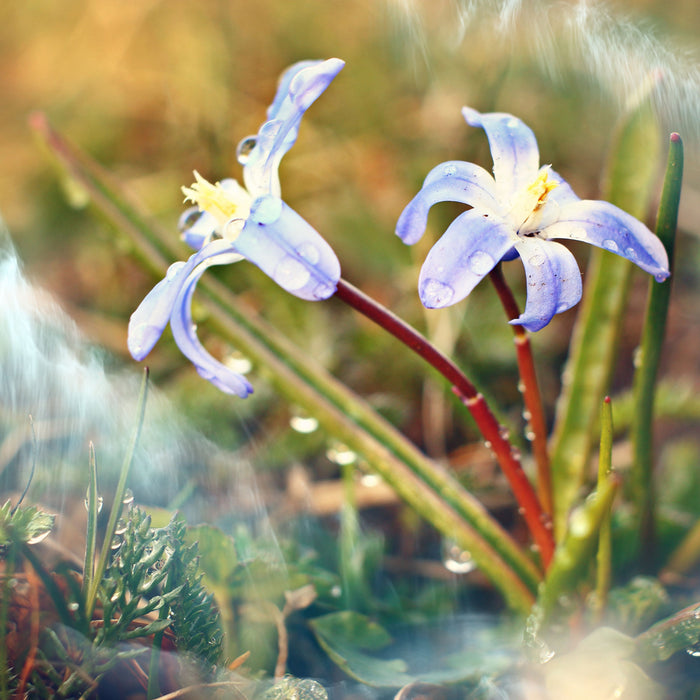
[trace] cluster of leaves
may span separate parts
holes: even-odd
[[[1,608],[3,630],[8,624],[8,612],[13,604],[8,569],[25,558],[41,580],[55,610],[58,622],[43,627],[32,653],[36,656],[23,686],[33,697],[46,698],[90,697],[99,688],[102,678],[126,661],[151,662],[151,667],[158,671],[158,658],[166,629],[172,640],[172,645],[196,672],[198,679],[211,680],[223,663],[223,631],[218,610],[211,595],[203,588],[196,543],[187,544],[185,522],[175,516],[165,528],[152,528],[150,516],[138,507],[130,507],[111,545],[111,555],[98,589],[99,607],[89,620],[79,576],[59,565],[53,575],[47,571],[28,545],[47,534],[54,519],[34,507],[11,509],[7,503],[0,511],[0,533],[4,552],[15,549],[20,555],[13,563],[7,558]],[[18,670],[3,664],[2,681],[4,692],[18,685]],[[1,644],[3,657],[8,658],[7,642]],[[152,637],[152,646],[144,640]]]

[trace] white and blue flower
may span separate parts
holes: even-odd
[[[304,61],[293,65],[282,74],[274,101],[268,109],[266,121],[255,136],[244,139],[238,146],[238,158],[243,167],[244,188],[231,178],[212,185],[195,172],[196,181],[191,187],[182,189],[187,199],[197,205],[183,214],[180,224],[184,241],[197,251],[185,262],[177,262],[170,267],[165,278],[155,286],[131,316],[128,332],[128,348],[134,359],[141,360],[147,356],[169,322],[176,344],[201,375],[223,391],[243,397],[253,392],[247,378],[230,369],[210,355],[199,342],[191,314],[191,301],[198,280],[208,267],[233,263],[245,259],[251,261],[287,291],[305,300],[323,300],[334,294],[340,275],[340,266],[335,253],[315,229],[281,199],[278,170],[281,159],[295,142],[303,114],[325,90],[345,64],[341,59],[333,58],[323,61]]]
[[[402,213],[395,231],[406,244],[415,244],[425,232],[429,209],[438,202],[455,201],[472,207],[456,218],[429,252],[420,272],[419,295],[426,308],[439,308],[451,305],[465,298],[499,261],[521,257],[527,280],[527,299],[524,312],[511,322],[534,332],[547,325],[555,315],[572,307],[580,300],[582,292],[581,275],[572,253],[554,239],[582,241],[625,257],[661,282],[669,276],[668,258],[662,243],[646,226],[627,213],[607,202],[579,199],[565,181],[547,165],[540,167],[537,142],[530,128],[514,116],[503,113],[480,113],[465,106],[462,114],[469,125],[483,128],[487,135],[493,159],[493,175],[473,163],[454,161],[440,164],[428,174],[420,191]]]

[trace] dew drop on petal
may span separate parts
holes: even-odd
[[[450,177],[455,175],[457,173],[457,169],[455,165],[450,165],[446,167],[445,167],[443,172],[444,176]]]
[[[534,254],[528,259],[528,263],[533,266],[537,267],[541,266],[545,263],[546,259],[544,255],[540,254]]]
[[[306,242],[297,248],[297,251],[301,257],[308,261],[311,265],[318,263],[320,259],[320,252],[318,248],[313,244],[309,242]]]
[[[198,207],[191,207],[183,212],[178,221],[178,229],[181,234],[192,227],[202,214]]]
[[[279,219],[282,213],[282,200],[278,197],[272,195],[268,195],[259,198],[255,201],[251,210],[251,217],[256,223],[263,224],[269,224],[273,223]]]
[[[291,256],[286,256],[276,267],[273,274],[273,279],[281,286],[286,289],[291,291],[296,290],[304,286],[309,280],[311,275],[309,270],[298,260]]]
[[[565,302],[561,302],[557,305],[555,314],[556,313],[561,313],[567,310],[568,310],[569,306],[570,305]]]
[[[637,252],[634,248],[630,247],[626,247],[624,253],[625,257],[631,261],[632,261],[636,260],[638,256]]]
[[[246,165],[250,158],[252,152],[257,144],[257,136],[248,136],[239,142],[236,151],[236,156],[239,164]]]
[[[483,251],[477,251],[472,253],[467,260],[467,265],[471,272],[477,275],[484,275],[490,271],[495,265],[495,260],[487,253]]]
[[[454,291],[452,287],[435,279],[428,279],[422,284],[421,291],[421,298],[425,305],[431,308],[437,308],[448,305],[454,297]]]
[[[602,241],[602,246],[606,249],[612,252],[618,252],[619,248],[618,244],[612,239],[606,239]]]
[[[186,263],[182,261],[178,261],[170,265],[166,273],[166,279],[171,280],[175,277],[180,268],[184,266]]]

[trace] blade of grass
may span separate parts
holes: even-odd
[[[94,575],[97,524],[98,508],[97,478],[96,471],[95,449],[94,445],[91,441],[89,447],[89,479],[88,492],[86,500],[88,515],[87,519],[86,542],[82,586],[83,596],[86,600],[88,593],[91,589]]]
[[[600,528],[596,561],[595,613],[598,620],[602,618],[606,607],[611,581],[612,545],[611,514],[609,510],[604,516]],[[601,431],[598,472],[598,491],[603,488],[605,480],[609,478],[612,471],[613,424],[611,400],[607,396],[603,403],[601,414]]]
[[[438,530],[451,537],[464,549],[470,551],[476,563],[500,590],[511,608],[527,612],[534,599],[540,577],[537,567],[515,542],[511,536],[449,472],[427,458],[398,431],[344,385],[331,376],[273,327],[261,320],[221,283],[211,277],[201,280],[198,287],[205,297],[202,304],[209,315],[212,327],[257,365],[281,395],[313,415],[327,432],[365,458],[372,468],[413,508]],[[162,233],[142,216],[98,166],[60,137],[41,116],[34,115],[31,122],[35,132],[61,166],[89,192],[96,207],[111,223],[130,237],[134,248],[133,252],[156,276],[163,277],[170,263],[180,255],[171,241],[175,237]]]
[[[122,510],[127,481],[142,428],[148,390],[148,368],[144,372],[137,403],[136,421],[129,445],[127,449],[116,488],[108,522],[93,579],[91,586],[87,593],[85,609],[87,620],[91,619],[95,604],[99,586],[105,571],[108,557],[118,521]]]
[[[584,483],[591,453],[594,444],[600,407],[603,397],[609,393],[610,380],[617,354],[618,341],[634,266],[628,260],[601,249],[594,249],[586,273],[586,284],[564,376],[562,391],[557,406],[551,449],[552,476],[555,513],[555,536],[559,542],[566,532],[568,514]],[[625,114],[619,125],[611,153],[603,197],[637,218],[644,219],[656,175],[660,142],[657,123],[648,99],[644,99]]]
[[[671,278],[663,284],[650,283],[649,295],[638,364],[633,384],[634,408],[631,436],[633,449],[633,488],[636,513],[639,523],[639,541],[642,570],[650,569],[654,553],[655,527],[655,514],[653,464],[653,417],[656,382],[664,337],[671,291]],[[683,173],[683,145],[679,135],[675,133],[671,135],[666,174],[657,217],[656,233],[664,245],[668,255],[671,272],[673,272],[673,256]]]

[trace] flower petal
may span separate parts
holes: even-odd
[[[507,113],[480,113],[468,107],[464,107],[461,112],[469,125],[483,128],[488,138],[493,159],[493,171],[500,195],[505,201],[530,184],[536,178],[539,166],[539,153],[536,139],[531,129],[519,119]]]
[[[233,244],[235,250],[257,266],[283,288],[300,298],[310,300],[323,300],[335,293],[340,274],[340,265],[334,252],[325,240],[303,218],[280,199],[270,195],[256,200],[251,208],[251,214],[242,231]]]
[[[632,216],[608,202],[592,200],[582,200],[570,203],[560,209],[558,220],[543,229],[542,234],[549,238],[578,240],[603,248],[626,258],[654,276],[659,281],[665,280],[670,274],[667,254],[661,241],[643,224]]]
[[[509,226],[500,218],[483,214],[473,209],[458,216],[452,223],[430,251],[422,267],[419,279],[419,293],[422,303],[428,308],[440,308],[451,305],[465,298],[481,280],[513,246],[516,237]]]
[[[282,74],[277,93],[267,113],[268,119],[261,127],[258,133],[255,146],[246,157],[243,170],[246,187],[254,199],[265,194],[280,196],[280,186],[277,172],[281,159],[296,141],[300,123],[304,113],[318,97],[322,94],[344,65],[344,61],[336,58],[332,58],[324,61],[305,61],[294,64]]]
[[[226,264],[240,260],[241,256],[234,251],[229,242],[222,240],[218,240],[205,245],[201,250],[190,257],[187,262],[177,262],[170,266],[166,275],[149,293],[130,317],[127,343],[131,356],[138,361],[143,360],[149,353],[161,335],[169,320],[181,289],[194,269],[206,261],[210,264]]]
[[[197,338],[195,325],[192,320],[191,313],[191,301],[197,283],[201,276],[208,267],[214,264],[227,264],[223,255],[218,258],[211,259],[199,264],[189,275],[181,286],[178,293],[170,319],[170,323],[174,339],[182,353],[191,361],[199,374],[223,392],[236,395],[244,399],[253,392],[253,388],[249,381],[242,375],[231,370],[208,353]]]
[[[424,233],[430,208],[438,202],[452,201],[470,205],[481,212],[496,213],[501,210],[495,193],[496,187],[493,178],[486,170],[474,164],[461,161],[449,161],[436,166],[427,176],[420,191],[406,207],[400,216],[396,228],[396,233],[408,246],[416,243]]]
[[[525,310],[518,319],[514,319],[509,323],[522,325],[528,330],[534,332],[547,325],[555,314],[568,310],[580,300],[582,292],[581,274],[573,254],[561,244],[534,238],[521,238],[516,246],[524,266],[527,280],[527,298]]]

